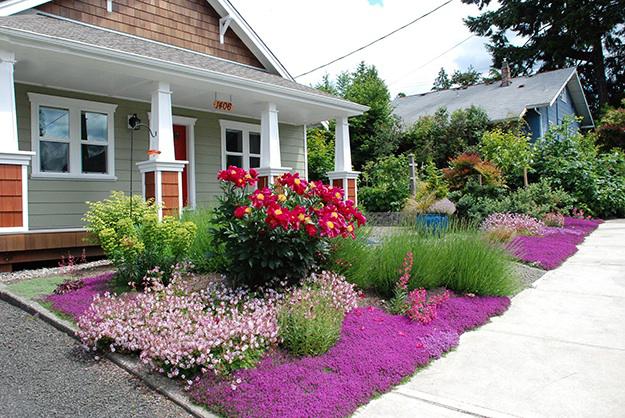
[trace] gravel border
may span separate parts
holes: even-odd
[[[218,417],[205,409],[191,402],[182,388],[177,384],[171,380],[163,376],[147,372],[141,363],[138,358],[117,353],[104,352],[103,355],[115,364],[129,373],[139,378],[149,387],[164,396],[184,409],[193,416],[199,418],[216,418]],[[73,338],[78,340],[76,335],[77,327],[71,322],[61,319],[53,313],[37,303],[32,301],[27,300],[10,292],[1,282],[0,284],[0,299],[5,301],[48,323]]]
[[[6,283],[23,280],[38,278],[49,276],[71,274],[67,271],[67,267],[55,267],[53,268],[44,268],[18,271],[6,273],[0,273],[0,283]],[[98,267],[105,267],[112,266],[112,263],[108,260],[104,259],[86,263],[77,264],[72,267],[72,271],[73,273]]]

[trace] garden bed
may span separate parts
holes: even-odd
[[[230,416],[308,416],[324,417],[347,416],[376,395],[386,392],[419,369],[456,346],[461,333],[485,324],[491,316],[503,314],[510,302],[506,297],[456,297],[444,301],[439,307],[437,316],[432,322],[425,324],[400,316],[387,313],[378,307],[359,307],[352,310],[345,318],[338,343],[322,356],[297,358],[277,348],[270,350],[255,368],[239,370],[225,377],[218,377],[210,370],[195,380],[188,393],[193,400],[217,412]],[[85,287],[60,295],[50,295],[45,299],[52,303],[52,308],[76,319],[85,312],[94,296],[108,289],[112,275],[102,275],[85,280]]]
[[[577,245],[581,244],[587,236],[597,228],[602,222],[601,220],[592,220],[567,217],[564,221],[564,225],[562,228],[546,227],[544,234],[540,236],[517,236],[508,246],[509,250],[519,259],[527,263],[535,264],[540,267],[547,270],[552,270],[558,267],[567,259],[577,252]]]

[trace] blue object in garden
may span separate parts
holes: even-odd
[[[449,224],[449,220],[447,214],[425,214],[423,215],[416,215],[416,221],[417,227],[420,227],[429,232],[435,235],[441,236],[443,234],[447,231]]]

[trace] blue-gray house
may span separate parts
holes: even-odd
[[[578,128],[590,128],[595,126],[576,68],[569,68],[541,73],[532,76],[511,78],[505,76],[506,72],[504,67],[502,81],[475,85],[464,88],[456,88],[397,98],[393,103],[395,115],[407,126],[414,124],[420,117],[432,115],[441,107],[445,107],[449,112],[474,106],[482,108],[493,123],[513,120],[522,118],[526,121],[533,138],[538,138],[544,135],[550,125],[562,123],[565,116],[575,116],[582,121],[575,123]]]

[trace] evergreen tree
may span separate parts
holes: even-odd
[[[434,82],[432,89],[433,90],[435,91],[446,90],[452,87],[452,83],[446,71],[442,66]]]

